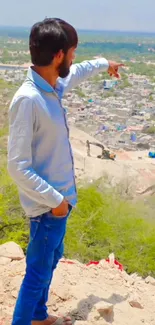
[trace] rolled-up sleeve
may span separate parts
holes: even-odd
[[[9,128],[8,151],[8,169],[9,173],[15,182],[27,196],[34,200],[34,201],[44,205],[50,208],[54,208],[58,206],[63,200],[63,196],[57,191],[41,177],[37,174],[32,165],[32,146],[34,131],[37,123],[35,106],[33,100],[30,98],[18,98],[11,106],[9,113]]]

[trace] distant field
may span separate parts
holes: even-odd
[[[132,57],[139,59],[144,59],[145,56],[149,60],[154,60],[155,40],[155,34],[147,33],[142,33],[107,31],[98,31],[78,30],[79,38],[79,45],[77,51],[77,61],[80,61],[81,59],[90,58],[97,55],[108,55],[108,57],[118,58],[130,61]],[[4,27],[0,26],[0,51],[3,51],[0,55],[0,63],[6,64],[11,62],[19,64],[22,64],[29,61],[28,44],[28,40],[30,31],[30,27]]]
[[[136,32],[108,31],[82,30],[78,30],[78,34],[79,34],[81,40],[88,41],[95,41],[96,39],[101,40],[109,39],[114,40],[125,39],[132,40],[136,42],[141,40],[153,40],[155,37],[155,33],[144,33]],[[30,27],[25,27],[5,26],[0,26],[0,35],[4,37],[23,38],[21,39],[28,38],[30,30]]]

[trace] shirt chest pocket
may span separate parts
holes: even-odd
[[[47,99],[46,104],[43,109],[43,117],[44,121],[43,126],[46,132],[48,127],[49,130],[51,130],[52,135],[58,137],[67,136],[68,132],[68,127],[66,117],[66,113],[64,109],[61,105],[61,104],[57,98],[54,98],[54,100],[48,100]]]

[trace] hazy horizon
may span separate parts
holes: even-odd
[[[155,32],[155,31],[151,31],[141,30],[142,31],[136,30],[120,30],[114,29],[116,30],[108,29],[96,29],[82,28],[78,28],[74,27],[80,32],[97,32],[95,33],[99,32],[103,32],[116,33],[127,33],[136,34],[134,33],[139,34],[153,34],[154,36]],[[31,29],[32,25],[31,26],[27,26],[17,25],[16,26],[12,25],[1,25],[0,23],[0,28],[8,29],[10,28],[17,29],[15,28],[27,29],[27,30]]]
[[[154,19],[155,5],[155,0],[130,0],[130,2],[124,2],[124,0],[117,0],[117,2],[110,0],[108,2],[104,0],[80,0],[76,1],[70,0],[65,0],[65,6],[64,4],[64,0],[50,1],[52,0],[44,0],[44,2],[37,0],[29,0],[25,1],[17,0],[6,0],[4,1],[0,0],[1,9],[0,12],[0,26],[15,26],[20,27],[22,26],[27,28],[36,22],[41,20],[48,16],[49,17],[59,17],[71,23],[77,30],[110,31],[114,31],[155,33],[155,23]]]

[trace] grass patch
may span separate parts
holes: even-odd
[[[1,244],[7,241],[14,241],[19,244],[21,245],[21,246],[24,250],[25,251],[28,241],[28,222],[26,219],[19,202],[17,189],[15,185],[13,184],[4,167],[1,167],[0,174],[0,244]]]
[[[6,126],[0,129],[0,138],[4,136],[8,135],[8,126]]]
[[[98,260],[109,257],[107,256],[113,252],[118,260],[123,264],[128,273],[138,272],[143,277],[150,275],[155,276],[155,219],[147,217],[147,211],[144,206],[140,207],[139,203],[133,203],[128,201],[117,194],[117,191],[113,191],[100,187],[98,183],[95,183],[84,187],[79,187],[78,192],[79,201],[78,206],[73,212],[68,222],[68,228],[65,243],[65,257],[76,259],[84,263],[90,260]],[[28,221],[23,212],[20,206],[16,187],[10,179],[5,168],[1,168],[0,175],[0,244],[10,240],[17,242],[25,251],[27,246],[29,234]]]
[[[147,128],[146,133],[151,135],[155,134],[155,126],[149,126],[151,127]]]
[[[145,219],[145,215],[146,211],[137,204],[132,203],[122,199],[115,194],[104,192],[100,193],[95,185],[79,189],[79,202],[77,210],[74,211],[68,225],[68,231],[66,239],[66,248],[65,253],[68,258],[75,258],[83,262],[87,262],[90,260],[97,260],[107,258],[110,253],[114,252],[116,257],[124,266],[127,272],[130,273],[137,272],[144,277],[150,274],[155,276],[155,221]]]

